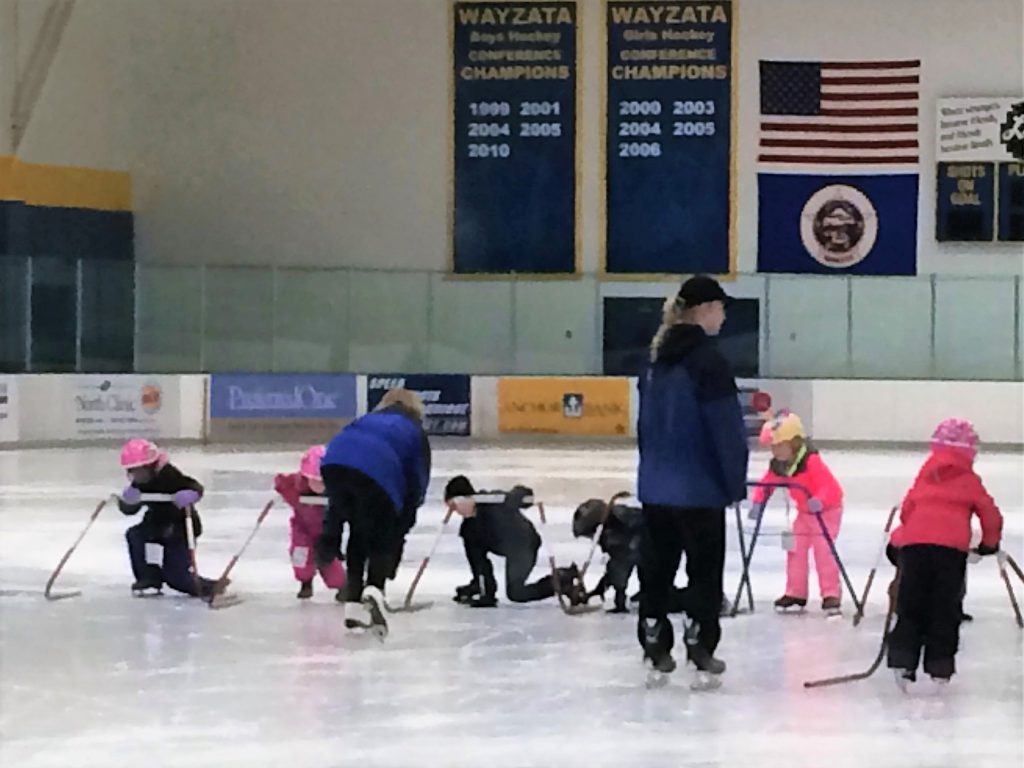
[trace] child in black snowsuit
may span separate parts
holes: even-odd
[[[506,561],[506,595],[511,602],[531,602],[555,596],[555,584],[550,574],[528,585],[526,581],[536,563],[541,540],[534,525],[521,511],[532,505],[532,489],[517,485],[510,492],[496,491],[476,492],[468,479],[462,475],[451,478],[445,489],[445,500],[463,519],[460,530],[473,581],[456,589],[454,601],[474,607],[494,607],[497,603],[496,595],[497,587],[489,554],[501,555]],[[578,573],[576,566],[558,569],[558,589],[574,603],[582,602],[582,595],[573,587]],[[473,496],[503,497],[501,501],[478,501]]]
[[[576,509],[573,519],[573,536],[593,538],[600,529],[598,545],[608,558],[605,572],[595,588],[587,594],[587,598],[598,596],[603,600],[606,591],[610,586],[614,591],[614,606],[609,613],[627,613],[627,586],[629,579],[639,562],[641,537],[643,529],[642,508],[615,504],[609,509],[606,501],[599,499],[589,499]]]
[[[168,461],[168,456],[146,439],[134,439],[126,443],[121,452],[120,463],[131,481],[119,498],[119,510],[126,515],[136,515],[145,505],[146,509],[142,522],[129,528],[125,534],[135,581],[132,586],[133,593],[140,594],[160,589],[165,584],[182,593],[209,599],[227,585],[192,574],[185,522],[186,514],[192,517],[193,535],[197,538],[202,534],[202,523],[194,506],[203,496],[203,486],[194,479],[185,475]],[[147,562],[146,545],[159,544],[162,549],[162,566]],[[168,495],[170,502],[142,502],[143,494]]]
[[[639,564],[642,536],[644,530],[642,508],[614,503],[608,512],[608,502],[600,499],[591,499],[578,506],[573,518],[573,536],[593,538],[600,529],[598,545],[608,558],[605,572],[595,588],[586,595],[586,599],[597,596],[603,600],[608,587],[615,590],[614,607],[607,612],[616,614],[628,612],[626,594],[629,579]],[[682,613],[687,605],[687,589],[674,587],[669,599],[668,613]],[[729,602],[723,598],[722,616],[729,612]],[[639,601],[639,593],[632,597],[632,602]]]

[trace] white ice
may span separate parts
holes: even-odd
[[[864,669],[878,650],[890,566],[883,565],[861,626],[852,628],[849,596],[844,620],[822,618],[812,574],[812,609],[800,616],[776,616],[769,605],[783,588],[783,555],[776,536],[763,538],[753,562],[756,613],[725,620],[719,655],[730,664],[722,690],[691,693],[682,669],[664,690],[646,691],[633,616],[564,616],[553,601],[473,611],[450,602],[452,589],[469,578],[454,524],[450,526],[418,592],[435,606],[418,614],[392,615],[387,644],[345,632],[331,594],[319,581],[313,602],[299,603],[286,552],[288,511],[279,504],[232,575],[245,603],[219,612],[172,592],[151,600],[132,599],[123,532],[132,521],[106,508],[57,583],[57,590],[82,589],[81,597],[48,604],[41,586],[98,501],[124,483],[110,449],[0,451],[0,761],[4,768],[268,766],[280,768],[343,766],[725,766],[842,768],[857,766],[1020,766],[1024,760],[1021,639],[994,558],[970,566],[967,608],[977,619],[963,626],[958,676],[939,694],[924,681],[909,695],[901,695],[884,669],[868,680],[826,689],[804,690],[803,681]],[[551,515],[543,534],[563,563],[584,558],[588,544],[571,538],[568,520],[580,501],[634,488],[635,452],[627,447],[467,447],[437,443],[432,488],[389,594],[398,601],[440,526],[442,484],[454,473],[464,472],[482,488],[531,484]],[[207,576],[217,575],[245,536],[267,498],[273,472],[293,469],[297,453],[179,449],[172,460],[207,485],[198,563]],[[859,591],[878,552],[885,515],[912,479],[921,457],[917,453],[825,451],[825,457],[845,487],[847,504],[838,546]],[[984,454],[978,467],[1006,517],[1004,547],[1023,563],[1024,508],[1021,454]],[[734,595],[740,568],[732,517],[725,591]],[[778,532],[785,515],[775,504],[766,528]],[[751,475],[760,474],[766,457],[752,460]]]

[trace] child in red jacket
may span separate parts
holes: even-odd
[[[322,532],[325,506],[302,502],[302,497],[323,496],[324,486],[320,472],[320,463],[326,450],[323,445],[317,445],[309,448],[301,458],[299,473],[279,474],[274,479],[274,488],[294,510],[290,522],[290,537],[289,552],[295,577],[300,582],[299,599],[310,599],[313,594],[313,578],[317,571],[313,549],[315,542]],[[339,559],[334,559],[325,567],[320,569],[320,575],[329,588],[338,590],[336,599],[343,603],[346,578],[344,569]]]
[[[766,484],[793,483],[807,489],[811,497],[795,487],[788,490],[797,507],[797,514],[792,526],[793,546],[787,553],[787,582],[785,592],[775,603],[776,609],[803,608],[807,602],[809,577],[808,554],[813,550],[822,603],[822,610],[831,615],[839,614],[841,601],[840,572],[834,556],[822,532],[817,516],[821,517],[834,542],[838,534],[842,513],[843,490],[807,437],[800,418],[790,411],[783,411],[766,424],[761,439],[770,441],[773,458],[761,482]],[[771,490],[762,486],[755,488],[752,494],[751,518],[760,517]]]
[[[907,683],[914,681],[922,650],[924,671],[937,681],[948,682],[955,671],[955,655],[958,647],[962,589],[971,537],[971,521],[974,514],[980,518],[983,533],[977,554],[988,555],[998,552],[1002,528],[1002,516],[973,467],[979,437],[969,421],[948,418],[939,425],[932,436],[931,452],[901,506],[901,525],[891,533],[890,559],[898,559],[899,579],[896,609],[898,621],[889,638],[888,666],[895,671],[898,685],[905,690]]]

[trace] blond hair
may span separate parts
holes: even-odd
[[[687,318],[688,312],[676,296],[669,296],[663,304],[661,323],[650,343],[650,359],[652,363],[657,360],[658,352],[663,340],[669,329],[684,322]]]
[[[422,400],[416,392],[403,388],[392,388],[384,393],[380,401],[374,410],[381,410],[390,406],[397,405],[401,406],[412,414],[418,420],[422,421],[424,413],[424,406]]]

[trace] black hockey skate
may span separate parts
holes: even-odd
[[[713,690],[721,686],[721,676],[726,670],[726,665],[724,661],[718,659],[699,642],[699,623],[687,617],[684,621],[684,637],[687,653],[687,658],[696,668],[697,674],[690,686],[692,690]]]
[[[784,595],[774,602],[775,609],[780,612],[790,612],[789,609],[797,609],[792,612],[803,612],[807,602],[805,598],[799,598],[787,595]]]
[[[131,586],[131,592],[134,597],[153,597],[162,595],[162,582],[145,579],[135,581]]]
[[[842,615],[840,599],[836,597],[825,597],[822,602],[822,609],[827,617],[838,617]]]
[[[645,685],[649,690],[663,687],[668,684],[670,674],[675,670],[677,665],[671,654],[663,645],[661,635],[661,629],[657,620],[645,619],[643,629],[643,640],[644,647],[643,660],[648,669]]]
[[[453,601],[457,603],[464,604],[469,603],[472,599],[480,594],[480,587],[475,580],[464,585],[456,587]]]
[[[313,582],[311,580],[301,582],[300,589],[297,594],[297,598],[303,600],[312,598],[313,594]]]

